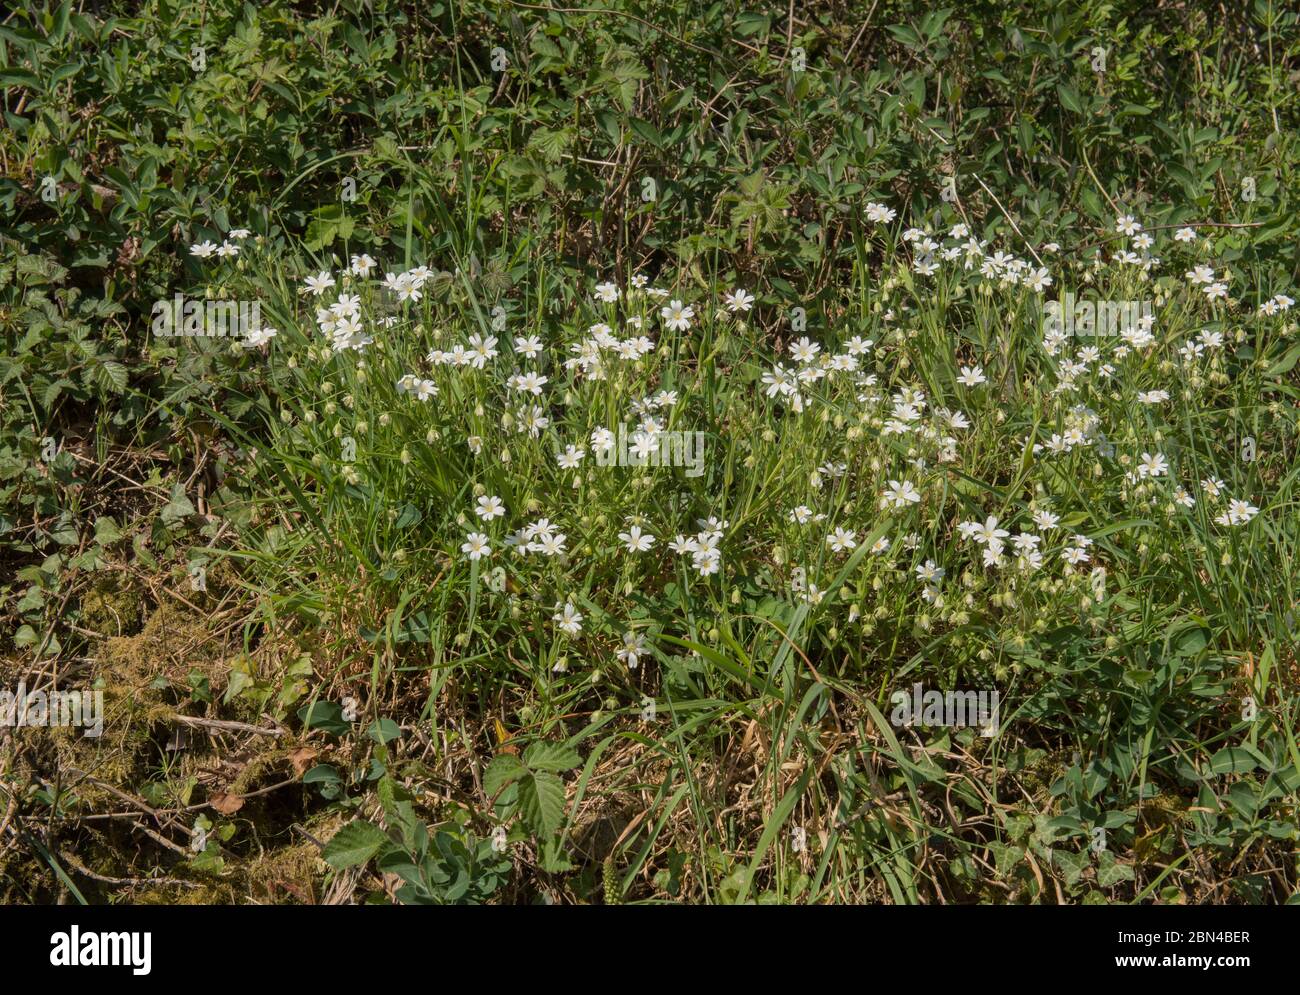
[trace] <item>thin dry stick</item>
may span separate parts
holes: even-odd
[[[61,858],[79,873],[94,880],[113,885],[171,885],[189,888],[199,888],[203,886],[199,883],[167,877],[151,878],[121,878],[100,874],[87,868],[70,853],[62,853]]]
[[[277,724],[271,728],[257,726],[237,721],[208,719],[174,714],[169,719],[187,726],[207,728],[235,732],[244,732],[260,735],[277,736],[285,734],[285,730]]]
[[[1033,247],[1025,237],[1015,222],[997,197],[978,175],[972,174],[978,183],[993,200],[999,209],[1039,264],[1043,267],[1043,262]]]

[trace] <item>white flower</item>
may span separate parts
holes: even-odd
[[[737,289],[724,295],[724,300],[729,311],[733,313],[750,311],[755,300],[754,296],[741,289]]]
[[[1023,282],[1032,290],[1037,293],[1043,292],[1046,288],[1052,284],[1053,280],[1046,268],[1039,268],[1029,272]]]
[[[661,309],[661,317],[669,329],[675,331],[685,331],[690,328],[691,320],[694,316],[694,312],[692,306],[684,306],[680,300],[672,300],[669,304]]]
[[[562,611],[553,615],[553,619],[561,630],[571,636],[576,635],[581,632],[581,624],[584,618],[575,608],[571,602],[566,602]]]
[[[620,296],[620,289],[614,284],[610,282],[604,282],[596,286],[595,291],[595,296],[598,301],[605,303],[616,303]]]
[[[546,376],[535,372],[523,373],[512,378],[512,386],[518,391],[532,394],[534,396],[542,395],[542,389],[549,380]]]
[[[1120,234],[1131,236],[1141,231],[1143,227],[1140,223],[1136,221],[1132,215],[1124,215],[1116,219],[1116,231]]]
[[[987,380],[980,366],[968,367],[970,366],[961,366],[961,375],[957,377],[957,382],[969,387],[974,387],[987,382]]]
[[[1259,512],[1258,508],[1243,500],[1231,499],[1226,514],[1229,524],[1234,525],[1242,525],[1247,523]]]
[[[856,532],[838,526],[832,534],[826,537],[827,544],[831,546],[832,550],[837,553],[856,548]]]
[[[693,538],[688,538],[679,534],[676,538],[669,543],[669,548],[675,553],[680,555],[693,554],[700,551],[699,543]]]
[[[505,515],[505,507],[500,497],[483,495],[477,498],[475,514],[487,522]]]
[[[309,276],[305,278],[306,289],[314,296],[319,296],[325,292],[328,288],[335,286],[335,282],[329,271],[323,271],[315,276]]]
[[[1042,529],[1051,529],[1056,527],[1060,520],[1059,516],[1045,509],[1040,509],[1033,513],[1032,517],[1036,525]]]
[[[869,202],[866,206],[865,213],[868,220],[877,223],[888,223],[893,221],[896,216],[896,211],[881,204],[873,202]]]
[[[524,337],[520,336],[516,336],[513,341],[513,350],[528,359],[535,359],[542,350],[543,345],[540,339],[536,336]]]
[[[1152,454],[1143,452],[1137,466],[1137,474],[1139,478],[1151,477],[1155,478],[1165,475],[1168,470],[1168,464],[1166,458],[1161,454]]]
[[[559,556],[565,554],[566,533],[552,533],[547,531],[541,533],[537,539],[529,543],[528,547],[530,551],[540,553],[546,556]]]
[[[805,336],[794,342],[790,343],[788,347],[792,357],[796,362],[807,364],[814,362],[821,346],[812,342]]]
[[[916,574],[919,579],[933,585],[937,585],[945,575],[946,571],[942,568],[937,566],[933,559],[928,559],[922,564],[917,565],[915,569]]]
[[[208,258],[216,252],[217,248],[216,244],[209,240],[203,242],[194,244],[190,246],[190,254],[199,258]]]
[[[245,349],[250,349],[264,344],[277,335],[277,329],[269,327],[264,327],[256,329],[250,330],[247,334],[242,344]]]
[[[643,635],[629,631],[623,634],[623,645],[617,652],[617,657],[631,669],[636,670],[643,655],[647,655],[646,642]]]
[[[922,497],[910,481],[901,481],[890,479],[886,491],[882,497],[881,502],[881,508],[904,508],[910,503],[918,503]]]
[[[988,516],[984,524],[978,526],[972,531],[971,536],[977,543],[988,546],[996,550],[1001,550],[1003,546],[1003,540],[1010,535],[1009,531],[998,527],[999,519],[994,516]]]
[[[643,552],[649,550],[656,540],[655,536],[642,532],[640,526],[632,525],[628,532],[620,532],[617,537],[625,543],[629,552]]]
[[[476,561],[483,557],[490,556],[491,551],[487,535],[476,532],[467,533],[466,540],[461,546],[461,551],[469,556],[469,560]]]
[[[703,576],[708,576],[716,573],[720,570],[721,552],[716,548],[697,550],[693,555],[693,567]]]
[[[585,450],[576,447],[572,445],[567,445],[564,453],[557,454],[556,458],[559,466],[563,469],[576,469],[585,456]]]

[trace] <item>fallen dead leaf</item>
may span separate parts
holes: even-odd
[[[224,792],[214,792],[209,795],[208,804],[219,813],[227,816],[232,815],[244,805],[244,798],[238,795],[228,794]]]
[[[301,778],[319,755],[319,751],[310,747],[301,747],[292,751],[289,756],[296,775]]]

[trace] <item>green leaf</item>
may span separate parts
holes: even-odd
[[[114,360],[100,360],[92,368],[92,374],[95,384],[103,391],[115,393],[120,393],[124,391],[128,382],[128,371],[125,365]]]
[[[1278,376],[1288,372],[1296,366],[1297,361],[1300,361],[1300,344],[1296,344],[1285,355],[1268,369],[1267,374],[1270,376]]]
[[[657,128],[649,122],[633,118],[628,121],[633,132],[646,141],[657,147],[663,147],[663,137]]]
[[[345,735],[352,727],[342,718],[342,708],[337,703],[326,701],[318,701],[300,709],[297,715],[306,727],[312,729],[320,729],[335,735]]]
[[[556,774],[541,772],[529,772],[519,781],[519,800],[520,810],[526,825],[539,839],[553,836],[563,824],[565,796],[563,781]]]
[[[121,531],[112,517],[102,516],[96,519],[94,527],[95,541],[103,545],[107,545],[117,541],[123,536]]]
[[[1077,883],[1083,872],[1091,862],[1088,852],[1076,853],[1064,850],[1052,850],[1052,861],[1061,869],[1066,887],[1071,887]]]
[[[389,718],[379,718],[367,729],[367,735],[376,742],[385,744],[400,737],[401,729],[395,721]]]
[[[1229,773],[1245,773],[1255,770],[1258,765],[1257,761],[1248,750],[1238,747],[1228,747],[1220,750],[1214,754],[1210,761],[1209,770],[1212,775],[1217,775]]]
[[[491,798],[496,798],[505,787],[526,773],[527,769],[519,758],[512,754],[501,754],[493,759],[485,771],[483,777],[483,785],[485,793]]]
[[[195,508],[187,497],[183,488],[180,484],[173,485],[169,502],[163,508],[161,512],[161,519],[164,524],[170,526],[195,513]]]
[[[1098,861],[1097,876],[1097,886],[1104,888],[1111,887],[1123,881],[1132,881],[1136,877],[1132,865],[1119,862],[1109,850],[1105,850],[1101,854]]]
[[[1067,109],[1077,114],[1083,113],[1083,107],[1082,102],[1077,90],[1075,90],[1069,83],[1057,83],[1057,88],[1058,96],[1062,105]]]
[[[366,863],[391,841],[380,828],[369,822],[358,820],[342,827],[324,847],[322,857],[334,870],[342,870]]]
[[[532,770],[559,772],[572,769],[581,763],[581,758],[577,751],[562,744],[536,742],[528,747],[524,755],[524,764]]]

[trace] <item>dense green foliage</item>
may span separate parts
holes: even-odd
[[[618,4],[595,12],[513,3],[141,4],[94,16],[67,2],[11,13],[0,25],[0,207],[0,578],[4,623],[0,687],[60,680],[106,693],[103,739],[15,729],[0,770],[0,860],[8,901],[117,900],[1285,902],[1300,894],[1297,852],[1298,372],[1295,312],[1260,316],[1257,306],[1300,285],[1296,130],[1300,122],[1300,18],[1283,4],[1003,3]],[[827,379],[795,413],[764,392],[763,374],[804,334],[833,354],[856,335],[876,343],[863,365],[887,396],[910,387],[970,417],[957,472],[916,465],[861,384]],[[1157,302],[1157,346],[1081,396],[1062,398],[1060,363],[1042,348],[1041,303],[1058,290]],[[629,417],[629,404],[662,389],[679,393],[670,426],[707,434],[705,472],[571,473],[553,454]],[[1106,585],[1062,569],[1056,545],[1041,583],[1012,584],[970,560],[955,527],[991,515],[1025,529],[1040,500],[1093,542]],[[957,226],[1053,272],[1051,293],[914,270],[902,230]],[[331,352],[317,325],[305,279],[362,253],[380,261],[370,281],[351,279],[367,318],[398,317],[362,355]],[[277,335],[266,347],[153,333],[154,304],[177,295],[258,302]],[[1002,689],[1000,735],[891,724],[890,693],[913,685]],[[636,312],[656,349],[605,382],[563,369],[570,343]],[[509,346],[521,334],[547,343],[546,431],[520,434]],[[1074,403],[1089,404],[1119,456],[1037,460],[1025,444],[1068,429]],[[728,520],[719,575],[699,575],[664,547],[709,515]],[[569,533],[567,558],[506,558],[503,536],[545,515]],[[1190,513],[1125,472],[1157,444],[1198,500]],[[691,329],[672,334],[630,280],[641,273],[696,308]],[[500,335],[502,357],[463,373],[423,361],[474,336]],[[1114,267],[1125,214],[1154,234],[1163,268]],[[904,471],[929,475],[917,508],[884,513],[880,490]],[[1217,526],[1207,476],[1260,512],[1240,529]],[[422,299],[395,306],[374,276],[429,266]],[[1205,330],[1229,346],[1189,374],[1177,347]],[[1222,272],[1229,299],[1209,302],[1182,274],[1200,264]],[[631,515],[659,537],[653,552],[628,556],[618,535]],[[947,603],[921,604],[917,568],[939,559]],[[189,247],[249,228],[232,259],[199,258]],[[493,556],[467,561],[460,544],[478,526],[491,533]],[[552,613],[567,601],[586,617],[581,633],[557,632]],[[815,499],[828,520],[808,533],[786,513]],[[394,386],[412,372],[437,382],[430,404]],[[502,497],[508,517],[483,525],[472,511],[481,496]],[[626,631],[649,638],[640,667],[619,661]],[[837,556],[823,540],[835,525],[856,529],[857,546]],[[721,294],[740,286],[756,296],[752,312],[726,313]],[[893,225],[864,220],[868,201],[896,210]],[[591,300],[603,280],[621,288],[617,306]],[[957,379],[973,363],[989,378],[979,389]],[[868,549],[888,534],[892,560]]]

